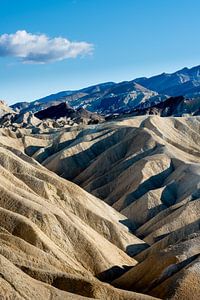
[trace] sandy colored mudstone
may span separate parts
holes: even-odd
[[[117,268],[117,272],[122,272],[125,267],[133,266],[138,262],[125,253],[128,246],[133,245],[139,248],[146,243],[130,233],[128,227],[120,222],[127,219],[106,204],[75,185],[59,177],[41,166],[35,161],[18,150],[12,150],[12,138],[10,138],[10,147],[8,147],[8,137],[5,145],[0,147],[0,234],[0,249],[1,261],[0,268],[2,288],[0,292],[2,298],[24,299],[82,299],[82,296],[93,298],[116,299],[148,299],[148,297],[129,292],[117,290],[107,284],[102,283],[94,277],[99,276],[108,280],[117,274],[112,270]]]
[[[0,128],[0,299],[79,299],[151,299],[198,300],[200,293],[199,257],[200,209],[200,117],[162,118],[157,116],[128,118],[96,125],[83,125],[63,127],[56,127],[46,121],[39,123],[29,115],[24,115],[22,119],[23,127],[19,119],[17,125]]]

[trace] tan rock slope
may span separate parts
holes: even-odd
[[[74,184],[60,178],[40,165],[21,151],[21,141],[8,131],[2,130],[1,135],[0,158],[0,257],[0,299],[86,299],[85,297],[97,299],[152,299],[147,296],[141,295],[135,293],[118,290],[107,284],[102,283],[94,277],[99,275],[101,279],[113,278],[113,269],[117,268],[120,275],[127,267],[134,266],[137,262],[125,253],[126,248],[133,245],[136,252],[140,251],[141,245],[145,248],[145,242],[135,237],[123,223],[127,218],[117,212],[106,204],[86,192]]]
[[[200,200],[200,117],[178,118],[162,118],[153,116],[131,118],[95,125],[64,128],[48,128],[33,126],[29,128],[1,128],[0,133],[0,205],[0,275],[0,294],[2,298],[21,299],[84,299],[84,297],[95,299],[173,299],[198,300],[200,296],[200,239]],[[71,179],[75,184],[64,179]]]
[[[7,106],[6,102],[2,100],[0,100],[0,117],[2,117],[6,114],[10,113],[14,113],[14,112],[11,108]]]
[[[120,222],[128,226],[132,233],[148,244],[148,248],[135,251],[135,246],[127,246],[126,251],[139,263],[111,283],[116,287],[146,294],[165,299],[199,299],[200,292],[199,281],[200,277],[199,258],[200,248],[199,244],[200,212],[200,117],[170,118],[161,118],[157,116],[150,117],[139,117],[123,119],[119,121],[106,123],[100,125],[75,127],[57,131],[34,134],[28,132],[21,140],[26,153],[33,157],[49,169],[61,176],[73,181],[114,208],[128,218]]]

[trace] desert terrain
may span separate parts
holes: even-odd
[[[170,117],[148,116],[128,117],[97,124],[88,125],[83,123],[56,128],[47,122],[39,121],[34,116],[26,118],[11,126],[3,126],[0,130],[0,190],[0,238],[1,242],[0,251],[0,295],[2,299],[178,299],[192,299],[196,300],[200,298],[200,245],[199,241],[200,189],[200,117]]]

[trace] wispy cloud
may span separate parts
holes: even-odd
[[[13,34],[6,34],[0,35],[0,56],[10,56],[19,58],[22,62],[27,63],[45,63],[59,61],[70,58],[75,58],[79,56],[91,54],[93,50],[93,45],[89,43],[85,42],[72,42],[65,38],[60,37],[50,38],[44,34],[33,34],[29,33],[24,30],[20,30]]]

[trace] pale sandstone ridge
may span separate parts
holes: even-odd
[[[200,200],[200,117],[164,118],[153,116],[145,117],[128,118],[96,125],[83,125],[64,128],[41,127],[36,125],[21,127],[0,129],[1,138],[0,143],[0,221],[0,237],[1,241],[0,252],[0,290],[2,298],[25,299],[84,299],[84,297],[95,299],[149,299],[198,300],[200,296],[200,265],[199,260],[200,246]]]
[[[126,247],[133,246],[137,253],[145,243],[130,233],[128,228],[123,223],[127,218],[93,196],[89,194],[74,184],[60,178],[40,165],[21,151],[21,141],[4,129],[1,133],[0,160],[0,242],[0,299],[86,299],[85,297],[95,299],[131,299],[153,299],[153,298],[132,292],[118,290],[107,284],[102,283],[94,277],[113,278],[113,268],[117,267],[122,273],[125,268],[133,266],[138,262],[125,253]]]
[[[13,109],[7,106],[6,102],[4,100],[0,100],[0,118],[9,113],[14,113]]]
[[[142,117],[128,118],[93,126],[80,126],[52,132],[33,134],[29,132],[22,136],[21,142],[27,154],[33,157],[44,166],[61,176],[71,180],[102,200],[127,217],[122,223],[127,225],[134,234],[149,246],[132,253],[134,247],[127,246],[126,251],[139,263],[113,281],[112,284],[119,288],[147,294],[160,298],[167,299],[199,299],[200,290],[199,285],[199,256],[200,250],[199,241],[200,217],[200,117],[162,118],[156,116]]]

